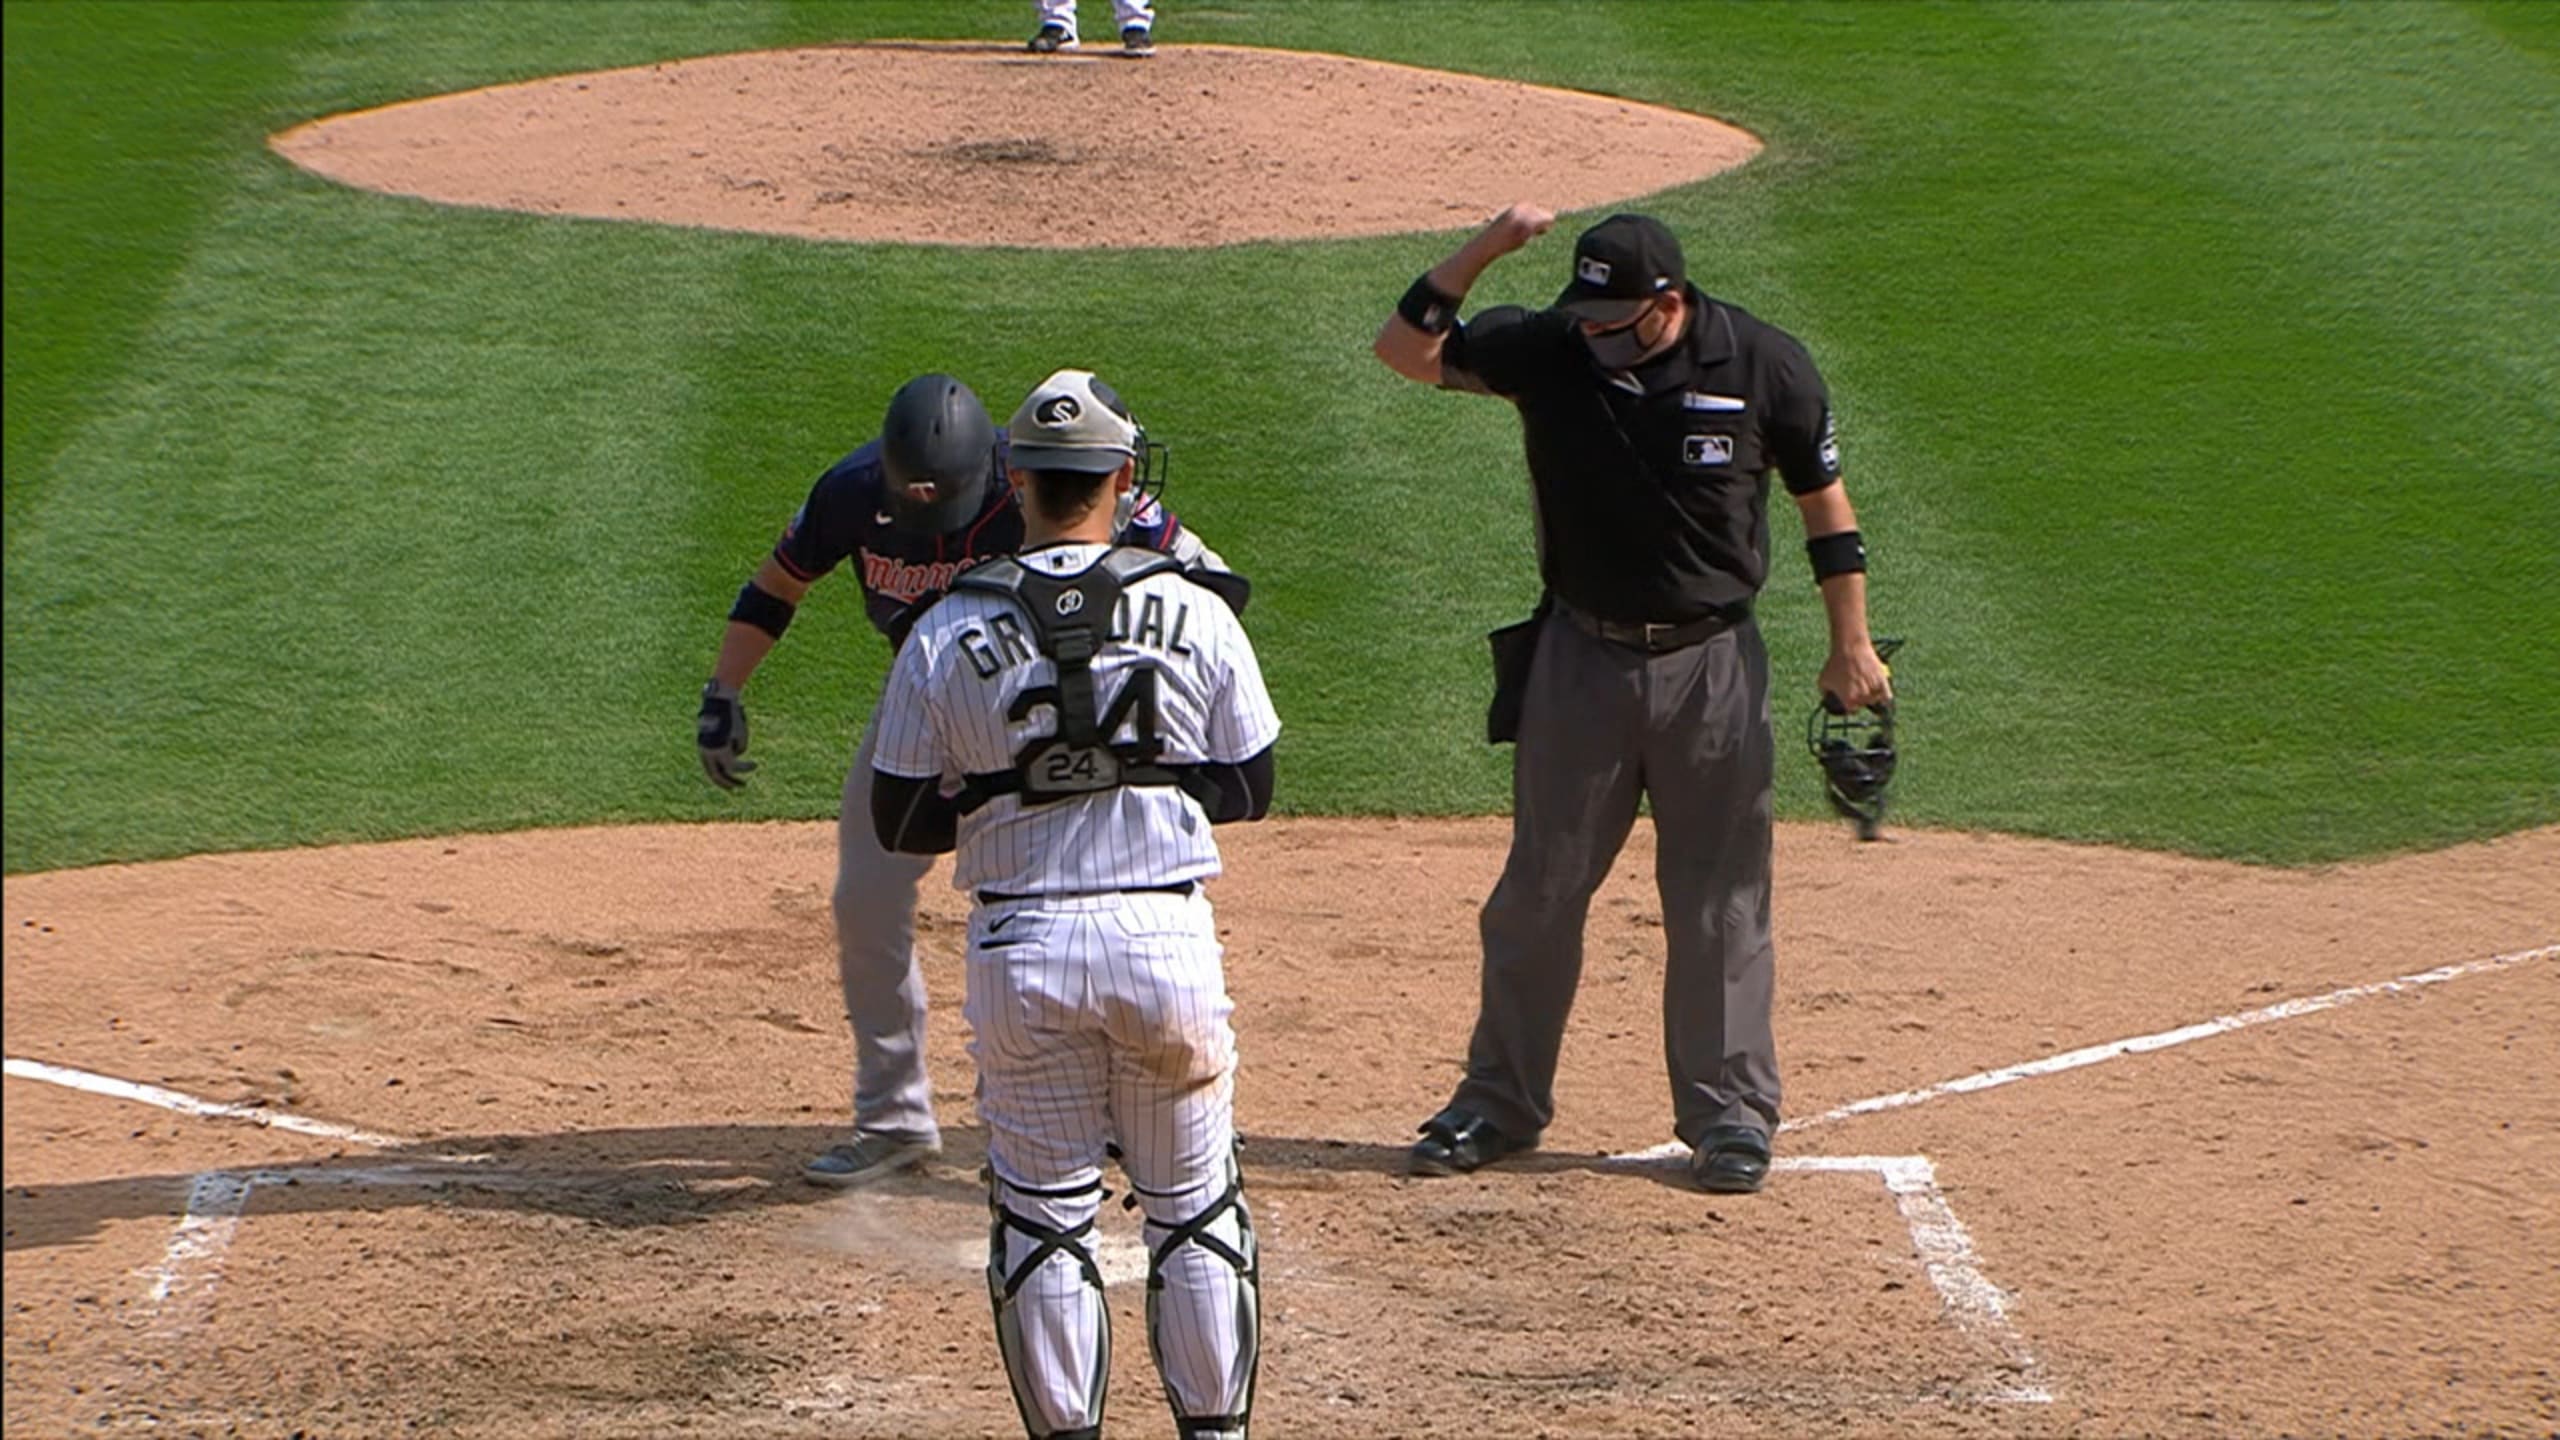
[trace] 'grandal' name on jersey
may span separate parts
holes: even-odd
[[[1166,598],[1157,594],[1133,595],[1124,591],[1116,604],[1108,641],[1127,643],[1189,658],[1194,652],[1183,642],[1192,609],[1187,600],[1172,604],[1169,629]],[[990,617],[984,630],[973,626],[958,633],[956,643],[980,679],[992,678],[1006,668],[1028,662],[1038,654],[1025,624],[1011,612],[1000,612]],[[1136,602],[1134,629],[1131,610]]]

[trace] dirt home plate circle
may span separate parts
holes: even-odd
[[[464,206],[747,231],[822,240],[1059,248],[1213,247],[1247,242],[1379,235],[1470,227],[1524,194],[1569,213],[1701,181],[1746,162],[1762,148],[1752,135],[1701,115],[1603,96],[1333,55],[1208,45],[1165,46],[1143,64],[1106,57],[1031,57],[1012,45],[890,43],[719,55],[472,90],[320,119],[276,135],[272,146],[297,165],[350,186]]]

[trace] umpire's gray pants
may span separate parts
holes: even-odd
[[[845,1010],[856,1041],[854,1112],[857,1128],[927,1140],[938,1139],[923,1049],[927,1005],[921,972],[913,954],[914,920],[920,883],[931,867],[931,858],[888,852],[878,841],[871,815],[872,779],[877,727],[876,713],[866,726],[843,790],[838,839],[839,867],[833,902]]]
[[[1736,1123],[1771,1133],[1778,1123],[1780,1086],[1771,1022],[1774,961],[1770,927],[1773,755],[1765,648],[1749,621],[1693,646],[1658,656],[1605,642],[1551,613],[1538,639],[1515,751],[1513,840],[1504,873],[1481,914],[1483,957],[1480,1012],[1456,1103],[1522,1139],[1540,1133],[1553,1118],[1553,1082],[1563,1033],[1578,984],[1588,903],[1623,845],[1643,794],[1652,799],[1667,959],[1663,993],[1664,1042],[1677,1136],[1692,1145],[1706,1127]]]

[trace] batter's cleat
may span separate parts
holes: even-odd
[[[1029,41],[1027,47],[1030,52],[1037,54],[1052,54],[1064,50],[1074,51],[1080,47],[1077,38],[1063,26],[1052,23],[1042,25],[1038,31]]]
[[[1757,1193],[1764,1186],[1770,1167],[1770,1147],[1768,1137],[1753,1127],[1741,1125],[1714,1126],[1701,1134],[1691,1161],[1691,1177],[1701,1189],[1714,1193],[1737,1194]]]
[[[1407,1173],[1420,1177],[1440,1177],[1471,1172],[1507,1156],[1536,1149],[1536,1139],[1514,1139],[1473,1113],[1452,1106],[1419,1126],[1423,1138],[1415,1143],[1408,1154]]]
[[[813,1184],[846,1189],[862,1187],[918,1165],[941,1152],[939,1142],[886,1133],[857,1131],[853,1140],[833,1147],[804,1164],[803,1177]]]
[[[1122,29],[1121,38],[1124,54],[1135,57],[1145,57],[1153,55],[1155,48],[1150,27],[1133,25]]]

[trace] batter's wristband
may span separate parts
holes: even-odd
[[[796,612],[796,605],[763,589],[751,580],[742,587],[729,615],[729,619],[762,630],[778,640],[790,624]]]
[[[1838,575],[1866,572],[1867,567],[1866,552],[1860,532],[1855,529],[1807,539],[1806,548],[1817,584]]]
[[[1433,285],[1427,273],[1416,279],[1398,302],[1397,314],[1415,328],[1429,335],[1444,335],[1455,327],[1459,299],[1445,294]]]

